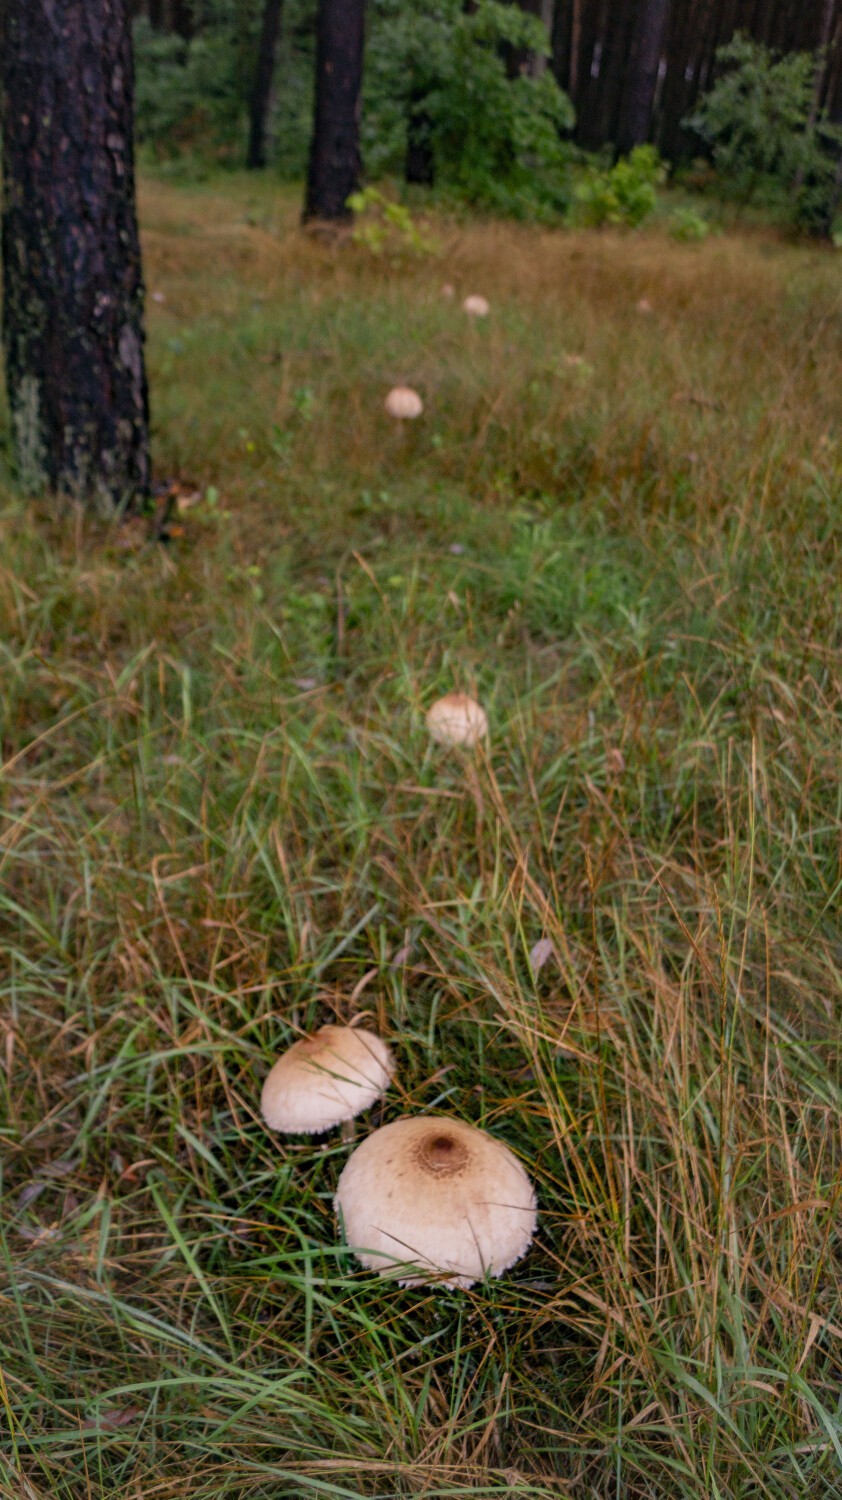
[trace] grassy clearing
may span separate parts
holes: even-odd
[[[146,183],[143,201],[150,321],[157,469],[218,493],[182,514],[169,546],[147,543],[143,530],[57,524],[4,495],[0,588],[3,841],[0,886],[3,1053],[3,1493],[33,1497],[504,1496],[830,1498],[842,1487],[840,1020],[842,813],[838,261],[761,235],[677,247],[659,232],[632,238],[442,224],[440,258],[393,268],[298,233],[295,202],[236,179],[191,190]],[[330,1202],[348,1147],[271,1138],[256,1115],[260,1084],[274,1054],[300,1028],[355,1013],[370,1016],[397,1052],[401,1074],[382,1114],[443,1109],[490,1128],[519,1152],[539,1185],[539,1242],[506,1279],[461,1295],[385,1290],[338,1246]],[[493,720],[488,755],[447,757],[426,743],[421,715],[436,694],[475,687]],[[381,414],[384,391],[401,379],[422,391],[426,417],[402,431]],[[491,298],[488,322],[466,326],[457,299],[472,290]],[[557,955],[534,975],[528,953],[545,936]]]

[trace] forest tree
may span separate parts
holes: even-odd
[[[7,0],[3,8],[1,71],[4,196],[2,222],[4,283],[3,334],[10,413],[20,481],[29,491],[48,488],[100,506],[125,505],[148,493],[150,477],[147,388],[144,359],[143,288],[135,198],[133,147],[133,78],[129,2],[123,0]]]
[[[360,118],[363,65],[365,0],[320,0],[317,20],[315,106],[304,219],[340,220],[351,216],[346,201],[358,188],[360,175]]]

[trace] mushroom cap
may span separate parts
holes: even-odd
[[[471,316],[478,317],[483,317],[487,316],[490,310],[490,305],[486,298],[476,293],[465,298],[462,305],[463,311]]]
[[[535,1232],[537,1214],[535,1193],[526,1172],[508,1148],[486,1133],[457,1119],[422,1116],[402,1118],[371,1133],[349,1158],[339,1180],[334,1208],[343,1217],[346,1239],[361,1263],[408,1286],[423,1284],[433,1275],[443,1287],[467,1287],[488,1274],[498,1277],[525,1253]]]
[[[319,1133],[351,1119],[374,1102],[386,1089],[394,1071],[394,1062],[388,1047],[378,1036],[361,1028],[327,1025],[294,1043],[278,1058],[264,1082],[260,1109],[270,1129],[292,1133]]]
[[[448,746],[462,745],[471,748],[488,735],[488,720],[484,709],[470,696],[460,693],[447,694],[435,702],[426,714],[426,724],[431,737],[438,743]]]
[[[423,401],[416,391],[406,386],[399,386],[392,389],[388,394],[384,403],[386,412],[392,417],[402,420],[408,420],[415,419],[423,413]]]

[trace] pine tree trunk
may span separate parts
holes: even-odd
[[[249,168],[258,169],[266,166],[266,146],[267,124],[275,62],[275,57],[280,27],[283,0],[265,0],[257,61],[250,105],[250,127],[247,163]]]
[[[649,137],[659,67],[669,19],[670,0],[647,0],[641,9],[633,39],[617,137],[617,147],[620,154],[628,154],[635,146],[645,143]]]
[[[175,32],[188,41],[192,38],[194,30],[193,11],[191,0],[169,0],[168,30]]]
[[[311,147],[304,219],[339,220],[350,217],[346,199],[358,189],[361,165],[359,143],[364,38],[364,0],[319,0],[316,59],[315,116]]]
[[[45,486],[89,502],[123,505],[149,492],[148,403],[144,361],[143,290],[135,200],[132,129],[133,77],[128,0],[5,0],[1,59],[4,180],[2,247],[4,274],[3,333],[9,401],[20,479],[29,491]]]
[[[407,144],[405,162],[405,179],[408,184],[432,186],[435,178],[435,162],[433,146],[433,125],[429,114],[423,105],[428,91],[417,89],[410,94],[407,123]]]

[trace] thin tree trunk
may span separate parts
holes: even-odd
[[[169,0],[168,29],[177,33],[189,41],[193,35],[194,27],[193,9],[191,0]]]
[[[620,154],[625,154],[648,140],[660,62],[669,19],[670,0],[648,0],[642,7],[633,40],[617,138],[617,147]]]
[[[267,159],[266,148],[267,124],[283,0],[265,0],[257,60],[250,104],[250,128],[247,162],[248,168],[257,169],[265,167]]]
[[[545,71],[547,63],[546,56],[527,50],[506,48],[509,55],[507,59],[509,74],[514,77],[524,72],[533,77],[538,77]],[[541,21],[546,30],[549,44],[552,33],[555,5],[555,0],[517,0],[520,9]]]
[[[304,219],[341,220],[349,217],[347,198],[358,189],[361,168],[359,140],[364,41],[364,0],[320,0],[317,23],[315,113],[310,156]]]
[[[555,0],[541,0],[536,14],[546,29],[549,44],[552,38],[555,12]],[[545,72],[548,62],[548,57],[534,52],[529,58],[528,67],[531,77],[539,77]]]
[[[135,200],[132,130],[133,80],[129,5],[120,0],[5,0],[1,58],[4,177],[2,248],[4,271],[3,337],[10,409],[20,480],[29,491],[43,487],[99,504],[124,504],[149,492],[148,406],[143,343],[143,288]]]
[[[432,186],[434,182],[435,166],[431,118],[424,106],[426,90],[417,90],[410,95],[407,122],[407,145],[405,163],[405,179],[408,184]]]
[[[581,36],[581,10],[582,0],[572,0],[572,10],[570,44],[569,85],[568,93],[575,105],[579,97],[579,79]]]

